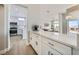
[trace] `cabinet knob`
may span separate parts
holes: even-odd
[[[38,42],[36,40],[36,45],[38,45]]]
[[[32,36],[31,39],[32,41]]]
[[[55,45],[51,43],[47,43],[49,44],[53,46]]]
[[[51,51],[48,51],[48,55],[53,55],[55,54],[51,53]]]
[[[48,51],[48,55],[50,55],[50,51]]]
[[[52,52],[51,55],[54,55]]]

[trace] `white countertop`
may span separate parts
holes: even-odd
[[[66,45],[70,47],[77,48],[77,46],[76,39],[71,38],[73,37],[70,38],[66,35],[53,32],[41,31],[33,31],[33,33],[46,37],[54,41],[56,41],[62,44]]]

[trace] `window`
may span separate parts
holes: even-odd
[[[69,20],[69,32],[79,32],[79,26],[78,28],[79,24],[79,20]]]

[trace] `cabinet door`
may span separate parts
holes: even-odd
[[[54,49],[50,49],[50,55],[61,55],[61,53],[60,53]]]
[[[36,54],[40,54],[41,48],[41,43],[40,36],[36,34],[33,34],[32,32],[30,39],[30,43],[35,51],[38,53]]]
[[[71,55],[71,51],[72,52],[70,47],[67,46],[60,43],[56,42],[52,40],[52,41],[48,39],[43,37],[43,38],[42,42],[49,45],[52,49],[53,48],[58,51],[62,54],[67,55]]]
[[[43,55],[62,55],[54,49],[50,48],[48,45],[44,44],[42,44],[41,53]]]
[[[41,55],[50,55],[50,47],[49,49],[46,45],[42,43],[41,50]]]
[[[34,50],[35,46],[35,42],[33,37],[31,37],[30,43]]]
[[[35,48],[37,53],[40,54],[41,50],[41,45],[40,36],[39,39],[35,41]]]
[[[40,36],[36,34],[34,34],[34,40],[35,48],[34,48],[38,55],[39,54],[40,54],[41,42]]]
[[[35,37],[32,32],[31,34],[30,32],[30,43],[32,46],[34,50],[35,48]]]

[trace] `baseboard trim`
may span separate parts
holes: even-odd
[[[0,55],[2,55],[6,53],[6,52],[10,50],[10,48],[6,48],[6,49],[0,51]]]

